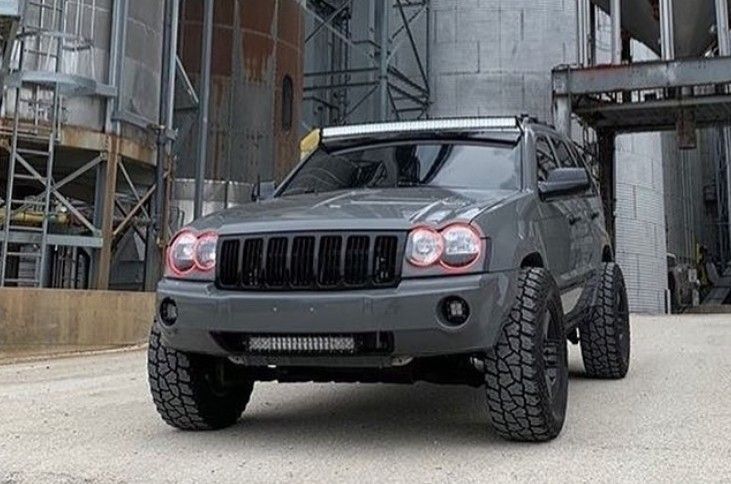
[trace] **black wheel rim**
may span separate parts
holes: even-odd
[[[561,348],[565,348],[565,344],[561,329],[556,319],[548,309],[542,318],[543,340],[543,352],[544,374],[546,385],[550,399],[554,401],[563,383],[565,376],[565,352]]]

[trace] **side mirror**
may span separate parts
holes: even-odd
[[[584,193],[591,188],[591,182],[585,169],[581,168],[559,168],[550,172],[547,181],[543,182],[539,182],[538,186],[540,194],[544,199],[556,198]]]

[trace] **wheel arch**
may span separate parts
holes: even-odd
[[[532,268],[545,268],[545,262],[542,256],[539,252],[533,252],[524,256],[521,262],[520,267],[521,269]]]

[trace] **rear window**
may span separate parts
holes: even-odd
[[[303,164],[284,188],[280,195],[285,196],[306,193],[317,193],[351,189],[390,188],[426,186],[449,188],[514,190],[520,188],[521,172],[521,151],[518,145],[479,143],[409,143],[383,145],[330,153],[320,150],[314,154]]]

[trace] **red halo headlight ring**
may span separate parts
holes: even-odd
[[[437,264],[450,271],[464,271],[474,265],[480,258],[484,250],[484,238],[479,230],[468,223],[457,222],[447,225],[439,230],[429,227],[416,227],[410,232],[407,250],[407,261],[416,267],[425,268],[433,266]],[[414,248],[413,244],[420,237],[431,236],[438,247],[438,257],[434,254],[421,260],[413,257]],[[467,237],[462,242],[464,250],[472,249],[474,251],[453,255],[457,260],[453,262],[445,260],[448,256],[447,252],[449,243],[445,237],[449,237],[451,232],[462,232],[458,236]],[[460,257],[466,260],[462,263],[457,263]]]
[[[194,263],[196,268],[202,272],[209,272],[215,269],[216,263],[216,251],[218,240],[218,234],[212,231],[208,231],[198,235],[197,241],[194,247]]]
[[[218,238],[218,234],[212,231],[204,232],[199,234],[192,230],[184,229],[174,237],[167,251],[167,268],[171,271],[173,275],[180,277],[188,276],[196,272],[207,273],[215,270],[216,258],[216,250]]]
[[[424,268],[429,267],[435,264],[441,259],[444,249],[444,240],[441,234],[437,231],[429,227],[417,227],[410,232],[408,240],[407,255],[407,259],[413,266]],[[431,249],[431,253],[426,252]]]
[[[439,262],[441,266],[450,271],[463,271],[468,269],[478,262],[484,251],[484,238],[477,228],[467,223],[458,222],[450,224],[441,230],[441,234],[445,241],[445,250]],[[466,237],[462,242],[462,252],[455,255],[451,255],[447,253],[450,243],[448,240],[452,232],[462,232],[457,236]],[[453,257],[454,260],[449,262],[446,259]]]
[[[197,241],[197,237],[196,233],[190,230],[183,230],[174,237],[167,250],[167,266],[174,275],[179,276],[184,276],[188,275],[196,269],[195,259],[194,254]],[[179,257],[179,252],[185,251],[185,248],[180,245],[187,244],[190,248],[190,261],[189,266],[185,265],[181,265],[181,261]]]

